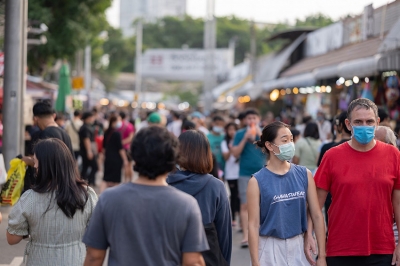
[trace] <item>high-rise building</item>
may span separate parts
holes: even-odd
[[[120,26],[122,30],[124,36],[132,36],[134,32],[133,22],[138,18],[142,18],[146,21],[154,21],[159,18],[167,16],[184,16],[186,13],[186,0],[120,0]]]

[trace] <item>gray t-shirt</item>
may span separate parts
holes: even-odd
[[[169,186],[150,186],[127,183],[114,188],[107,189],[101,196],[91,218],[87,231],[82,240],[87,246],[97,249],[103,250],[110,248],[108,266],[132,265],[151,266],[176,266],[182,264],[182,253],[189,252],[201,252],[209,249],[202,222],[200,209],[196,200],[189,195]]]

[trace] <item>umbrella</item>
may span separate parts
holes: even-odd
[[[55,107],[56,112],[65,112],[66,110],[66,98],[71,92],[71,83],[69,74],[69,69],[68,64],[64,63],[61,68],[59,74],[59,81],[58,94],[56,102]]]

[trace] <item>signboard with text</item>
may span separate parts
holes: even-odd
[[[202,49],[147,49],[143,55],[142,60],[142,77],[152,78],[164,80],[191,81],[204,81],[205,67],[206,51]],[[228,49],[216,49],[213,54],[214,56],[214,66],[216,75],[220,77],[226,76],[233,67],[234,64],[233,51]]]

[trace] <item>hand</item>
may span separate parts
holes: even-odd
[[[90,160],[92,160],[94,156],[92,151],[88,151],[87,154],[87,158]]]
[[[32,158],[32,157],[23,156],[21,160],[24,162],[25,162],[26,165],[30,166],[34,166],[34,162]]]
[[[251,131],[252,130],[248,128],[245,134],[244,139],[251,141],[254,141],[255,139],[255,137]]]
[[[318,257],[316,264],[318,266],[325,266],[327,265],[326,261],[326,257]]]
[[[129,163],[128,160],[124,160],[123,165],[125,168],[128,167],[129,167]]]
[[[400,261],[400,246],[398,245],[397,245],[394,251],[391,265],[395,265],[399,263]]]
[[[256,134],[257,136],[261,136],[262,135],[262,131],[260,127],[258,126],[256,126]]]
[[[317,265],[316,262],[313,257],[317,254],[316,247],[316,243],[314,238],[311,233],[306,232],[304,235],[304,251],[307,259],[310,264],[314,266]],[[323,265],[325,264],[320,264]],[[325,263],[326,265],[326,262]]]

